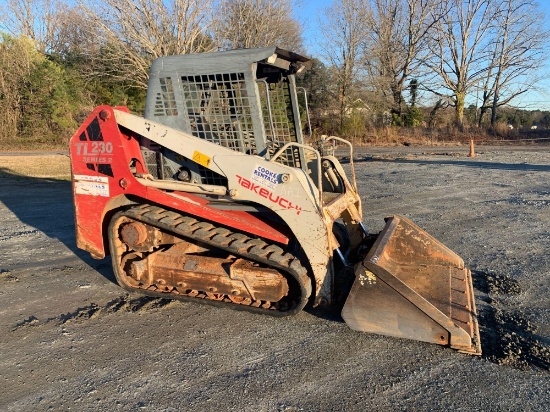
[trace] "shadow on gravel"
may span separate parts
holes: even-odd
[[[75,236],[73,204],[71,182],[67,181],[44,178],[35,178],[14,174],[6,169],[0,167],[0,202],[6,207],[23,223],[36,229],[51,238],[59,240],[80,259],[110,281],[116,283],[110,264],[107,259],[99,260],[93,259],[90,254],[77,248]],[[14,233],[13,236],[23,235],[26,233]]]
[[[550,370],[550,346],[544,338],[538,335],[536,325],[529,321],[526,314],[520,309],[508,312],[499,308],[498,297],[504,295],[517,295],[521,293],[521,288],[519,282],[509,276],[493,275],[478,271],[472,271],[474,282],[474,287],[482,293],[483,304],[478,307],[481,342],[483,352],[482,357],[492,362],[502,365],[507,365],[521,369],[526,369],[532,366],[545,370]]]
[[[550,172],[550,165],[543,165],[520,163],[504,163],[486,162],[473,160],[428,160],[399,158],[367,157],[360,159],[355,159],[353,163],[371,162],[375,161],[380,162],[386,162],[407,164],[430,165],[446,165],[500,170],[521,171],[546,172]],[[349,160],[342,160],[341,163],[349,163]]]

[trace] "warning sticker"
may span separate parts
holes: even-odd
[[[108,178],[100,176],[78,175],[74,175],[75,189],[75,194],[98,196],[109,197],[109,189]]]
[[[97,182],[108,183],[108,178],[103,176],[80,175],[74,175],[74,177],[73,177],[75,181],[86,181]]]
[[[211,160],[211,158],[204,154],[198,151],[194,151],[192,158],[192,160],[201,165],[205,167],[209,167]]]

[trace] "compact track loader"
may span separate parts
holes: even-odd
[[[77,245],[99,259],[111,254],[115,277],[123,288],[153,296],[204,302],[278,316],[294,315],[308,304],[324,307],[343,297],[342,316],[351,329],[435,343],[472,354],[481,354],[471,275],[462,259],[405,217],[389,216],[384,230],[376,236],[368,234],[362,222],[362,210],[354,173],[352,144],[337,137],[326,138],[317,145],[307,145],[300,118],[308,118],[306,91],[295,86],[295,75],[307,67],[308,58],[274,47],[163,57],[152,64],[144,118],[132,114],[124,107],[98,106],[72,138],[70,145]],[[350,178],[327,147],[333,143],[349,148]]]

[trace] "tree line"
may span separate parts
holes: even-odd
[[[536,0],[334,0],[317,18],[320,29],[310,70],[298,81],[308,89],[315,132],[337,134],[358,139],[379,128],[398,127],[418,127],[495,128],[498,123],[511,123],[505,115],[515,99],[536,87],[541,68],[546,60],[545,48],[548,44],[548,33],[543,26],[544,16]],[[82,0],[75,2],[64,0],[1,0],[0,5],[0,105],[0,143],[29,142],[51,144],[66,140],[96,104],[126,105],[136,112],[143,112],[150,65],[155,58],[162,56],[274,45],[307,55],[301,22],[295,17],[294,2],[288,0]]]

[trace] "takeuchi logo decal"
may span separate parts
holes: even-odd
[[[238,182],[242,187],[251,191],[259,195],[260,196],[269,200],[273,203],[278,205],[285,209],[294,209],[297,215],[299,215],[302,209],[300,206],[294,204],[289,200],[281,196],[275,194],[266,188],[254,183],[251,181],[238,175],[236,175]]]

